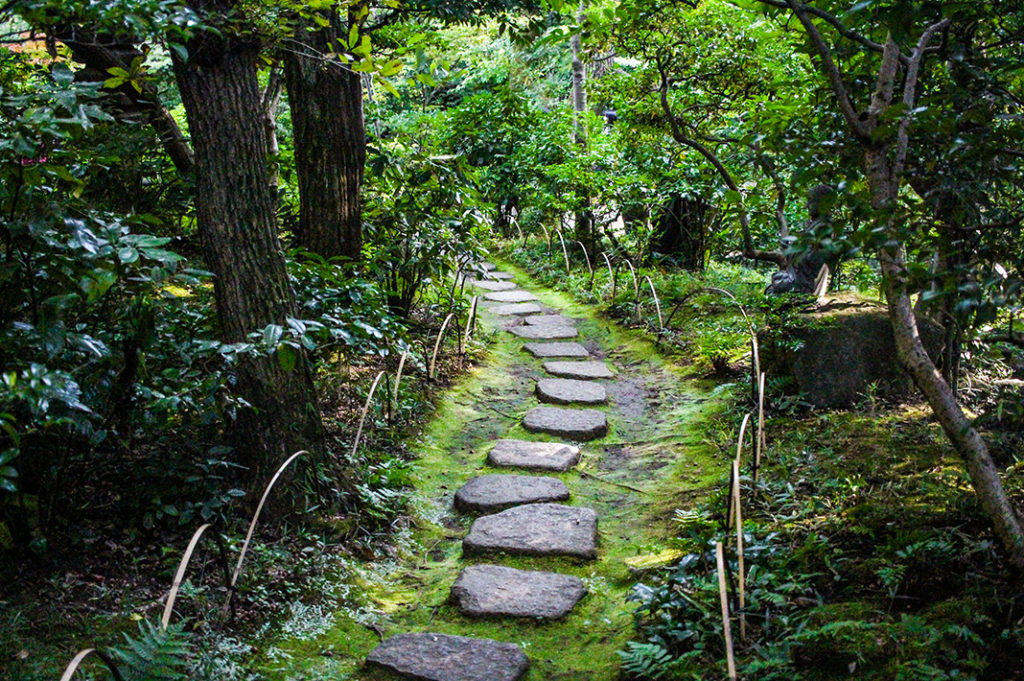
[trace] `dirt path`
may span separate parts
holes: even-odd
[[[534,392],[537,380],[548,377],[542,362],[523,350],[524,340],[506,330],[523,323],[520,317],[481,312],[481,330],[495,333],[495,341],[485,360],[445,395],[433,419],[418,439],[408,445],[421,456],[414,467],[414,524],[407,530],[392,561],[361,566],[356,583],[368,596],[366,609],[334,614],[331,628],[317,636],[285,640],[269,651],[262,671],[271,678],[380,680],[392,677],[378,666],[364,665],[364,661],[383,639],[400,634],[427,632],[515,644],[529,660],[529,670],[521,678],[531,681],[582,679],[597,681],[618,678],[618,651],[630,637],[632,620],[626,596],[638,578],[631,564],[672,549],[673,511],[706,491],[727,454],[707,451],[698,439],[696,425],[719,407],[711,395],[712,386],[691,376],[659,355],[650,343],[595,317],[593,309],[534,285],[522,272],[506,267],[521,288],[537,295],[545,311],[570,317],[579,337],[558,342],[580,342],[591,357],[606,364],[616,375],[603,381],[609,404],[584,408],[601,410],[607,416],[608,434],[580,445],[581,460],[565,473],[530,473],[488,466],[487,454],[500,439],[558,442],[566,439],[524,430],[522,417],[539,404]],[[464,555],[463,543],[474,517],[454,509],[454,493],[473,477],[500,473],[536,474],[561,479],[572,496],[561,504],[594,510],[599,518],[597,560],[556,556]],[[503,617],[474,619],[463,614],[449,598],[452,584],[467,565],[488,564],[567,575],[581,579],[588,592],[569,614],[556,621]]]

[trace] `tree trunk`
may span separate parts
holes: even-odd
[[[335,55],[339,38],[346,34],[337,11],[330,11],[329,25],[313,31],[302,31],[298,38],[301,46],[286,52],[284,59],[286,82],[294,132],[295,160],[299,187],[300,209],[297,244],[324,257],[344,256],[353,260],[359,260],[362,246],[362,217],[360,196],[366,153],[362,84],[360,75],[342,66]]]
[[[581,39],[578,32],[571,38],[572,62],[572,90],[571,94],[574,116],[574,143],[579,146],[581,152],[585,152],[588,144],[586,115],[587,107],[586,81],[584,65],[582,61]],[[575,238],[583,244],[587,252],[591,254],[595,253],[594,242],[594,221],[590,206],[591,198],[588,187],[580,187],[582,204],[575,214]],[[577,18],[578,23],[582,23],[585,10],[585,1],[581,0],[578,7]]]
[[[709,229],[707,215],[711,206],[699,198],[689,198],[677,194],[668,201],[657,220],[652,241],[652,250],[665,255],[671,256],[687,271],[704,271]]]
[[[174,68],[195,150],[197,220],[206,262],[215,275],[214,289],[222,337],[225,342],[246,341],[248,334],[271,324],[284,325],[295,309],[275,220],[275,192],[268,182],[267,139],[261,116],[261,95],[257,81],[258,45],[230,36],[225,28],[223,37],[205,31],[188,44],[189,61],[185,62],[174,54]],[[251,406],[240,411],[233,426],[241,464],[248,466],[250,479],[264,480],[288,454],[303,448],[319,454],[323,446],[323,430],[309,366],[301,352],[293,368],[287,371],[276,357],[247,357],[237,364],[237,392]]]

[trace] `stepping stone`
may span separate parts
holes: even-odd
[[[564,556],[592,559],[596,559],[597,515],[592,509],[554,504],[529,504],[508,509],[497,514],[480,517],[474,521],[463,543],[464,553],[469,555],[502,552],[513,555],[552,556]]]
[[[607,393],[604,386],[594,382],[574,379],[546,378],[537,381],[536,388],[536,395],[541,402],[560,404],[603,404],[607,402]]]
[[[523,315],[535,314],[542,311],[541,305],[535,303],[515,303],[511,304],[504,304],[495,306],[490,308],[491,313],[502,316]]]
[[[513,282],[508,281],[476,280],[469,280],[468,283],[477,288],[490,291],[505,291],[514,289],[518,286]]]
[[[486,275],[486,279],[501,280],[510,280],[514,278],[513,274],[508,272],[494,271],[489,271]]]
[[[550,325],[570,327],[575,325],[575,321],[568,317],[558,314],[539,314],[525,317],[523,321],[529,325]]]
[[[607,434],[608,430],[606,415],[602,412],[591,409],[568,409],[552,407],[535,407],[526,413],[522,421],[523,426],[527,431],[544,433],[559,436],[578,441],[586,441],[602,437]]]
[[[523,348],[535,357],[541,358],[560,357],[570,357],[581,358],[588,357],[589,353],[583,345],[575,342],[550,342],[548,343],[528,343],[524,344]]]
[[[489,293],[484,296],[485,300],[506,303],[520,303],[538,300],[537,296],[527,291],[519,290],[511,290],[509,291],[501,291]]]
[[[390,637],[375,648],[366,659],[368,663],[381,667],[406,678],[422,681],[519,681],[529,668],[529,660],[517,645],[486,639],[472,638],[434,633],[406,633]]]
[[[574,327],[550,325],[535,325],[533,326],[526,325],[513,327],[507,330],[520,338],[543,340],[571,338],[578,337],[578,330]]]
[[[543,367],[545,371],[555,376],[569,378],[586,380],[590,379],[611,378],[615,376],[602,361],[591,360],[593,361],[552,361],[544,362]]]
[[[480,512],[493,513],[514,506],[531,503],[568,501],[570,494],[565,484],[557,478],[507,474],[488,474],[470,480],[455,493],[455,505],[458,510],[465,512]]]
[[[527,617],[550,619],[560,619],[570,612],[587,591],[582,581],[576,577],[541,571],[527,571],[493,565],[475,565],[464,569],[451,588],[452,599],[462,613],[470,616]]]
[[[488,261],[483,262],[479,263],[479,268],[489,272],[490,271],[496,270],[496,265]]]
[[[503,439],[498,441],[488,454],[488,463],[492,466],[563,472],[577,464],[580,458],[580,451],[578,447],[566,444],[550,442],[536,442],[511,439]]]

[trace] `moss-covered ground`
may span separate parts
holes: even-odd
[[[626,597],[638,578],[632,566],[673,548],[673,511],[703,497],[727,464],[728,454],[706,446],[698,437],[700,423],[721,407],[710,385],[659,352],[651,343],[596,317],[592,308],[533,285],[522,272],[513,270],[520,285],[539,295],[543,303],[577,319],[582,342],[616,371],[615,381],[608,381],[610,433],[604,438],[585,444],[579,468],[561,475],[573,494],[571,504],[593,507],[599,514],[600,547],[597,561],[501,557],[491,561],[522,568],[553,570],[579,576],[588,584],[589,593],[571,614],[559,622],[469,619],[448,603],[449,587],[467,562],[460,545],[472,519],[453,511],[453,493],[471,477],[488,472],[486,451],[498,438],[545,439],[523,431],[519,418],[538,402],[533,395],[534,380],[542,375],[541,362],[522,351],[522,341],[499,330],[506,321],[482,311],[479,331],[492,341],[482,361],[441,397],[432,420],[408,445],[418,456],[413,471],[414,498],[409,528],[388,561],[363,564],[359,584],[366,607],[357,614],[347,610],[335,614],[332,627],[320,636],[278,640],[263,657],[260,671],[273,679],[382,679],[381,672],[363,668],[362,661],[382,638],[395,633],[429,631],[517,642],[531,659],[530,681],[568,679],[613,680],[619,674],[618,652],[633,633],[631,607]]]

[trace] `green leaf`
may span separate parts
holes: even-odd
[[[291,372],[296,365],[298,357],[298,353],[295,347],[289,344],[282,344],[277,349],[277,357],[281,367],[287,372]]]

